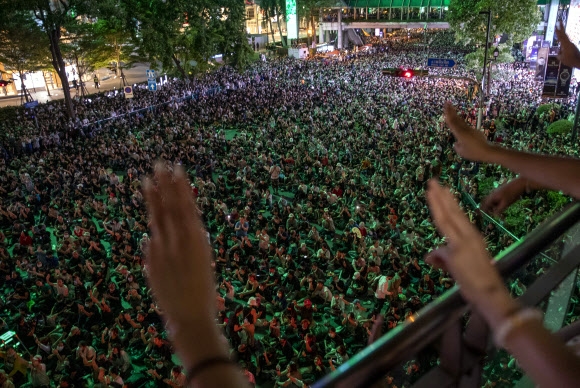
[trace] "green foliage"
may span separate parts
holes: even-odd
[[[495,178],[491,177],[486,177],[486,178],[478,182],[478,194],[480,198],[484,198],[485,197],[492,191],[496,188]]]
[[[4,21],[0,26],[0,62],[4,64],[6,70],[21,74],[25,72],[41,70],[50,67],[50,52],[48,49],[48,41],[46,36],[28,13],[19,12],[13,14],[12,17]]]
[[[251,58],[253,51],[248,43],[247,36],[245,29],[245,18],[246,16],[245,3],[235,0],[221,0],[226,10],[225,20],[223,20],[220,30],[223,34],[223,38],[217,46],[219,52],[223,53],[227,64],[228,64],[240,71],[246,67],[251,63]]]
[[[484,55],[485,48],[481,47],[474,52],[470,53],[465,56],[466,66],[469,70],[474,70],[479,80],[481,77],[481,71],[483,66],[485,53]],[[514,59],[510,52],[511,50],[509,44],[500,44],[498,47],[499,51],[499,55],[493,63],[512,63]],[[488,52],[488,59],[493,58],[493,52],[495,48],[491,48]],[[496,74],[492,71],[492,77]]]
[[[141,51],[155,69],[157,63],[168,73],[178,73],[185,78],[189,72],[205,71],[212,66],[212,57],[217,54],[223,54],[226,62],[240,69],[247,65],[251,51],[247,41],[245,26],[245,3],[237,0],[198,0],[194,1],[184,0],[152,0],[144,2],[140,0],[119,0],[127,15],[128,23],[138,40]]]
[[[548,134],[565,134],[569,133],[572,129],[573,128],[573,124],[572,122],[565,119],[563,119],[554,122],[548,126],[547,131]]]
[[[62,33],[83,20],[76,16],[81,15],[87,15],[92,4],[99,0],[61,0],[57,1],[39,0],[0,0],[0,7],[4,12],[0,21],[0,30],[20,15],[29,15],[34,21],[39,30],[43,32],[46,38],[46,45],[50,50],[51,60],[51,64],[61,80],[65,99],[65,105],[69,117],[75,118],[76,114],[73,108],[65,62],[61,48]]]
[[[485,40],[487,25],[487,16],[479,13],[483,11],[492,11],[492,18],[490,39],[497,35],[508,34],[512,42],[520,42],[529,37],[533,32],[540,21],[540,17],[536,0],[451,0],[447,17],[451,27],[456,33],[457,39],[465,44],[473,44],[481,46],[485,44]]]
[[[4,123],[17,122],[17,113],[18,113],[22,111],[22,107],[12,106],[8,106],[6,107],[0,108],[0,123]]]
[[[538,192],[535,200],[530,198],[522,199],[511,206],[505,211],[504,226],[517,236],[524,236],[532,230],[539,224],[555,213],[561,210],[561,208],[570,202],[570,198],[558,192],[552,191],[546,192]],[[533,213],[531,210],[532,208],[536,209]]]
[[[559,192],[553,191],[548,191],[547,193],[547,197],[549,208],[554,211],[556,211],[564,206],[570,202],[570,197],[564,195]]]
[[[524,236],[528,231],[528,226],[530,222],[531,211],[530,209],[533,204],[533,199],[523,199],[510,206],[505,212],[504,226],[509,230],[517,236]]]
[[[537,107],[539,108],[536,109],[536,113],[538,116],[542,116],[544,114],[548,112],[552,109],[556,107],[556,105],[554,104],[543,104]]]
[[[264,11],[270,25],[270,31],[272,31],[272,41],[275,41],[272,25],[271,19],[276,16],[276,21],[278,29],[280,35],[280,39],[283,46],[287,46],[287,42],[284,39],[282,33],[281,23],[280,23],[282,19],[286,19],[286,0],[260,0],[258,3]]]

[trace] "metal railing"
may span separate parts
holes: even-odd
[[[480,205],[477,203],[473,197],[459,186],[458,189],[461,193],[463,202],[468,204],[475,210],[477,210],[484,220],[491,224],[498,230],[502,233],[507,235],[517,242],[521,240],[521,238],[517,236],[505,227],[505,226],[490,215],[481,209]],[[539,253],[547,260],[554,261],[554,259],[543,253]]]
[[[412,357],[439,339],[444,343],[439,349],[440,365],[427,373],[415,386],[449,386],[460,385],[479,387],[481,374],[481,360],[488,350],[489,342],[487,326],[477,314],[472,312],[468,328],[464,330],[460,320],[469,309],[459,292],[459,288],[455,286],[414,315],[410,320],[392,330],[364,349],[334,371],[314,384],[313,388],[342,387],[368,387],[383,377],[391,370]],[[526,236],[496,256],[496,267],[503,277],[511,275],[526,264],[540,252],[559,240],[562,235],[580,220],[580,202],[575,202],[547,220]],[[554,265],[548,272],[532,285],[520,300],[524,304],[535,304],[553,290],[580,262],[580,248],[575,248]]]
[[[106,122],[119,120],[125,118],[129,118],[140,113],[147,112],[151,112],[160,107],[166,106],[170,104],[176,103],[180,103],[191,100],[196,101],[203,97],[210,97],[218,94],[222,92],[222,88],[218,87],[216,87],[200,92],[194,92],[190,95],[183,97],[177,98],[173,98],[169,100],[152,105],[129,112],[104,119],[98,120],[82,125],[81,128],[95,127],[100,127]]]

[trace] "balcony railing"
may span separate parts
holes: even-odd
[[[481,317],[473,311],[467,324],[463,324],[465,315],[469,310],[456,285],[416,314],[406,323],[395,328],[367,347],[333,372],[314,384],[313,388],[342,387],[368,387],[379,380],[396,367],[428,349],[437,349],[438,363],[415,383],[414,387],[480,387],[483,369],[481,361],[492,349],[489,339],[489,330]],[[535,259],[550,267],[544,274],[536,279],[518,300],[524,305],[545,307],[544,301],[565,279],[575,273],[580,263],[580,245],[571,235],[570,230],[580,219],[580,203],[575,202],[544,222],[533,231],[498,255],[496,259],[496,267],[504,278],[511,276]],[[565,328],[558,334],[566,339],[580,332],[580,323]],[[557,259],[546,261],[539,253],[555,246],[559,249],[550,249],[550,257],[556,252]]]

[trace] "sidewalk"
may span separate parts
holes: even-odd
[[[105,68],[97,70],[98,75],[101,80],[99,89],[96,89],[92,81],[85,84],[89,94],[105,91],[122,89],[123,85],[120,78],[116,78],[114,73]],[[146,72],[150,65],[147,64],[137,64],[134,68],[124,70],[127,83],[131,85],[147,81]],[[38,101],[42,104],[52,101],[64,99],[62,88],[58,89],[50,89],[50,97],[44,88],[35,92],[33,89],[29,91],[33,99]],[[16,95],[2,96],[0,98],[0,107],[13,106],[17,106],[21,105],[21,95]],[[77,94],[76,90],[71,87],[71,96],[75,97]]]

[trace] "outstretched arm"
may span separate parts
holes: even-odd
[[[151,222],[152,234],[148,255],[148,279],[158,304],[165,312],[173,343],[186,368],[193,368],[213,359],[228,360],[229,354],[221,339],[221,335],[213,319],[217,312],[214,300],[215,286],[210,264],[211,260],[210,249],[191,192],[184,170],[180,166],[176,167],[174,174],[169,173],[161,163],[156,168],[155,181],[148,179],[143,183]],[[240,372],[234,364],[221,362],[205,364],[191,381],[197,387],[244,387]]]
[[[471,127],[457,115],[456,110],[450,103],[446,103],[445,108],[446,121],[457,141],[453,147],[460,156],[470,160],[502,165],[525,178],[535,183],[536,186],[554,190],[559,190],[580,200],[580,160],[566,157],[550,156],[517,151],[512,150],[488,143],[483,133],[478,131]]]
[[[545,187],[529,179],[524,178],[520,176],[492,191],[482,202],[482,209],[487,212],[497,215],[501,214],[504,210],[514,203],[526,192],[544,189]]]
[[[531,319],[510,295],[497,271],[491,263],[481,235],[469,221],[448,189],[440,186],[436,181],[430,181],[427,199],[435,222],[440,233],[447,238],[448,244],[430,253],[426,260],[437,267],[444,268],[451,273],[459,285],[461,294],[484,318],[497,337],[501,338],[501,345],[516,357],[520,365],[539,386],[552,386],[571,387],[576,386],[580,378],[580,359],[556,337],[544,328],[541,319]]]
[[[564,27],[560,21],[556,27],[556,33],[561,49],[558,58],[563,63],[566,65],[571,66],[576,68],[580,68],[580,51],[576,46],[569,38],[565,32]]]

